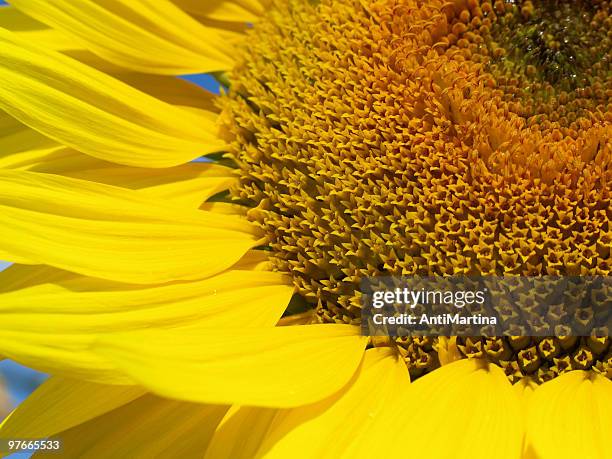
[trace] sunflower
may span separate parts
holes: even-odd
[[[612,238],[610,197],[612,142],[610,1],[372,0],[56,0],[15,0],[0,9],[0,258],[15,263],[0,275],[0,351],[3,356],[53,375],[2,423],[0,438],[62,439],[62,457],[204,457],[208,458],[297,457],[381,457],[385,455],[443,458],[612,458],[612,351],[607,327],[588,337],[571,337],[560,327],[552,337],[530,338],[517,325],[515,337],[369,337],[360,335],[360,281],[380,275],[610,275]],[[226,88],[216,97],[176,75],[212,73]]]

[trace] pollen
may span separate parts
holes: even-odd
[[[611,23],[609,1],[585,1],[371,0],[290,0],[273,4],[265,19],[254,27],[230,77],[231,87],[223,98],[222,130],[240,173],[239,183],[231,192],[232,198],[251,207],[247,217],[265,232],[275,270],[290,274],[299,294],[318,322],[360,324],[360,280],[370,276],[449,275],[610,275],[612,238],[610,197],[612,145]],[[543,382],[569,369],[589,369],[611,376],[609,330],[600,330],[601,338],[553,337],[535,339],[519,335],[513,337],[458,339],[458,351],[463,357],[485,358],[501,366],[513,383],[526,375]],[[398,338],[386,344],[398,348],[414,378],[440,366],[437,342],[431,338]]]

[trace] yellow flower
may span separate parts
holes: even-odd
[[[0,351],[2,355],[53,375],[0,426],[0,438],[59,438],[63,443],[62,457],[380,457],[387,455],[442,458],[612,458],[612,354],[608,329],[597,330],[596,337],[568,337],[561,328],[545,339],[516,336],[492,338],[388,338],[360,336],[360,280],[375,275],[610,275],[612,144],[610,2],[443,0],[205,0],[14,0],[0,11],[0,257],[16,264],[0,274]],[[211,72],[231,86],[218,98],[174,75]],[[211,162],[191,162],[204,155]]]

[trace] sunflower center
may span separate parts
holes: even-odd
[[[497,2],[494,8],[497,16],[491,31],[491,41],[486,44],[494,51],[501,50],[496,57],[496,61],[507,70],[519,73],[532,83],[544,82],[566,91],[589,85],[593,82],[603,79],[610,70],[610,52],[611,46],[608,34],[611,25],[608,15],[608,2],[583,1],[535,0],[519,2]]]
[[[612,20],[609,16],[609,3],[600,1],[535,0],[491,3],[481,2],[481,9],[477,11],[475,25],[470,24],[471,29],[477,28],[484,47],[478,55],[486,54],[490,71],[508,98],[519,102],[517,112],[523,116],[539,120],[554,120],[565,126],[595,110],[605,110],[609,101],[612,43]]]
[[[366,277],[386,275],[610,275],[610,227],[611,141],[610,76],[607,61],[597,70],[593,59],[606,51],[608,3],[527,2],[380,0],[323,0],[316,4],[306,0],[277,1],[265,20],[257,24],[231,77],[232,86],[224,101],[224,127],[242,176],[231,196],[252,207],[248,217],[268,235],[268,246],[276,269],[291,274],[305,307],[314,309],[317,322],[360,324],[360,281]],[[594,368],[604,373],[610,370],[610,352],[607,338],[598,344],[576,339],[570,345],[560,337],[546,340],[491,340],[459,341],[463,356],[487,358],[523,376],[551,369],[547,377],[568,368]],[[439,365],[435,338],[401,338],[385,344],[398,347],[414,378]],[[562,19],[584,11],[587,16],[576,31],[556,27]],[[601,36],[582,38],[579,30],[598,30]],[[561,20],[555,19],[556,3],[561,4]],[[546,54],[549,46],[557,47],[558,54]],[[595,21],[604,23],[599,30],[589,26]],[[592,43],[596,51],[583,52]]]

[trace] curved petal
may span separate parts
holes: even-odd
[[[195,328],[184,331],[153,332],[147,331],[119,334],[101,338],[93,349],[139,383],[162,396],[198,402],[279,407],[289,407],[314,402],[338,391],[350,380],[361,360],[367,338],[360,336],[358,327],[328,324],[258,329],[234,328],[229,329]]]
[[[24,14],[15,8],[7,5],[3,3],[0,8],[0,27],[15,31],[24,31],[40,29],[45,27],[43,24]]]
[[[232,270],[243,270],[260,271],[271,272],[273,267],[271,266],[269,254],[264,250],[253,249],[246,253],[237,263],[232,266]]]
[[[135,88],[158,99],[176,106],[191,107],[210,112],[207,117],[214,119],[215,115],[219,110],[215,103],[216,95],[193,83],[177,77],[144,74],[138,73],[121,73],[112,75]]]
[[[15,33],[24,41],[29,43],[43,45],[46,49],[60,52],[92,67],[108,72],[122,72],[126,70],[113,64],[85,49],[85,47],[71,36],[56,29],[51,28],[44,24],[30,17],[13,7],[9,6],[4,6],[0,8],[0,27]]]
[[[58,50],[63,50],[74,46],[74,41],[67,35],[48,27],[44,24],[25,14],[13,7],[9,6],[2,6],[0,9],[0,28],[6,29],[18,35],[24,39],[30,40],[44,44],[47,49]]]
[[[262,457],[269,458],[283,458],[295,456],[298,451],[301,457],[323,458],[354,457],[378,457],[379,448],[373,451],[353,450],[352,446],[357,438],[369,434],[370,426],[379,417],[383,417],[409,387],[409,377],[404,363],[400,361],[387,349],[374,348],[367,351],[360,367],[345,389],[317,403],[290,409],[274,409],[242,407],[229,413],[220,425],[206,453],[206,459],[246,459]]]
[[[231,50],[227,50],[227,44],[216,30],[202,25],[168,0],[157,0],[153,2],[145,0],[81,0],[77,1],[61,0],[50,2],[43,0],[12,0],[11,4],[35,19],[71,35],[91,51],[120,66],[145,73],[176,74],[202,73],[227,70],[232,67]]]
[[[6,165],[14,161],[13,156],[21,153],[34,152],[38,155],[41,150],[47,150],[59,148],[57,143],[24,125],[4,112],[0,111],[0,168],[11,167]]]
[[[258,452],[274,419],[280,414],[292,409],[232,406],[218,426],[204,455],[204,459],[256,459],[262,456]]]
[[[600,375],[582,371],[573,371],[556,378],[540,386],[531,397],[528,413],[527,438],[537,457],[541,459],[572,459],[580,457],[595,459],[612,459],[612,450],[610,446],[610,436],[612,432],[612,381]]]
[[[67,174],[68,176],[101,183],[105,183],[140,190],[153,198],[161,199],[165,202],[173,202],[182,207],[197,208],[207,199],[214,195],[227,189],[236,181],[235,177],[228,175],[229,169],[212,164],[191,163],[160,171],[159,169],[137,170],[117,167],[111,168],[90,169]]]
[[[157,203],[140,192],[53,175],[19,171],[0,170],[0,232],[3,236],[0,240],[0,251],[5,260],[13,261],[25,259],[94,277],[141,284],[164,282],[182,279],[201,279],[222,271],[240,259],[247,250],[260,242],[247,222],[235,216],[208,213],[200,210],[179,209]]]
[[[61,457],[196,457],[205,450],[216,426],[228,409],[223,406],[212,406],[167,400],[145,393],[143,389],[135,387],[109,386],[57,378],[53,378],[45,383],[16,409],[0,428],[1,438],[45,438],[56,439],[62,442]],[[46,453],[39,451],[37,457],[58,457],[58,452]]]
[[[387,416],[381,417],[355,447],[370,451],[378,451],[380,457],[398,456],[406,452],[406,439],[410,439],[408,448],[412,457],[472,459],[520,459],[522,450],[523,428],[519,400],[503,372],[499,367],[470,359],[465,359],[447,364],[420,378],[411,384],[410,388],[390,410]]]
[[[525,377],[513,385],[513,389],[519,398],[521,405],[523,413],[526,415],[532,397],[534,393],[538,386],[531,378]]]
[[[166,169],[133,168],[120,166],[88,156],[71,149],[57,146],[55,148],[41,149],[5,155],[0,154],[0,169],[15,169],[54,174],[141,191],[154,198],[173,202],[185,207],[198,208],[210,197],[229,188],[236,180],[233,170],[213,163],[191,163]]]
[[[238,215],[245,216],[250,208],[241,205],[222,202],[204,202],[200,207],[201,210],[222,214],[234,215]]]
[[[83,458],[119,457],[130,458],[155,458],[162,457],[193,458],[200,457],[206,449],[216,427],[229,408],[225,406],[198,404],[165,399],[149,394],[86,423],[60,433],[55,437],[63,442],[62,457]],[[58,455],[53,453],[46,453],[39,456],[52,458]]]
[[[220,21],[237,22],[255,22],[264,13],[264,9],[261,3],[257,0],[209,0],[205,2],[198,0],[173,0],[173,2],[186,11],[192,14]]]
[[[30,40],[44,44],[48,49],[59,50],[74,46],[74,41],[68,36],[50,28],[15,8],[10,6],[2,6],[0,9],[0,28],[6,29],[17,34],[24,39]]]
[[[87,382],[53,377],[46,381],[15,409],[11,414],[0,426],[0,438],[38,439],[46,438],[102,415],[128,403],[140,397],[146,393],[144,389],[133,386],[108,386]]]
[[[89,350],[89,346],[99,337],[116,332],[142,329],[163,330],[174,328],[185,330],[197,327],[272,327],[282,315],[293,293],[293,287],[278,273],[255,271],[228,271],[203,281],[152,286],[138,286],[85,277],[47,267],[33,267],[14,265],[0,274],[0,347],[4,355],[34,368],[59,374],[82,377],[101,382],[124,382],[125,378],[114,378],[113,366]]]
[[[521,414],[523,418],[523,422],[526,423],[526,421],[529,405],[533,394],[538,386],[533,379],[529,377],[524,377],[513,385],[513,389],[519,399],[521,406]],[[533,454],[532,448],[528,443],[526,432],[523,438],[523,452],[522,459],[538,459]]]
[[[98,158],[126,165],[149,167],[169,167],[187,162],[197,157],[223,149],[224,143],[217,138],[217,126],[208,115],[202,115],[170,105],[133,88],[122,82],[67,57],[34,46],[11,32],[0,29],[0,107],[18,120],[57,142]]]

